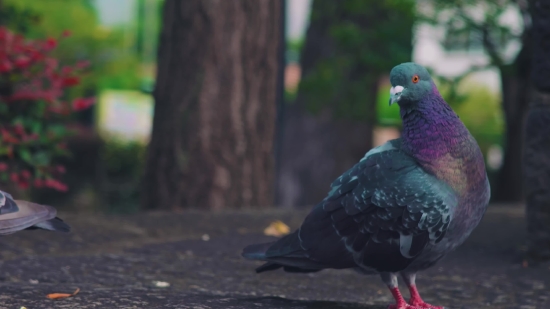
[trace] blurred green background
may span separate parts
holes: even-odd
[[[91,66],[80,85],[71,90],[70,96],[94,96],[99,99],[95,107],[78,115],[81,133],[69,142],[74,155],[65,161],[68,172],[66,180],[70,187],[69,194],[34,189],[30,194],[47,202],[55,203],[62,208],[80,211],[130,213],[139,210],[139,196],[147,143],[152,120],[152,101],[151,92],[154,86],[157,46],[162,22],[161,17],[162,0],[1,0],[0,5],[0,20],[3,25],[30,38],[61,37],[65,30],[72,34],[61,42],[55,53],[63,64],[83,60],[90,61]],[[300,82],[300,62],[311,13],[311,1],[289,1],[286,6],[285,104],[293,104],[299,90],[312,92],[320,97],[337,95],[340,100],[335,116],[373,122],[381,136],[374,143],[385,138],[384,132],[399,129],[400,123],[398,107],[388,106],[389,86],[384,72],[393,65],[412,57],[410,51],[391,45],[402,25],[437,24],[432,15],[421,14],[422,1],[387,1],[375,12],[372,1],[348,1],[342,12],[356,18],[376,16],[380,10],[399,10],[401,15],[391,16],[365,30],[353,23],[335,22],[330,32],[344,53],[330,62],[323,62],[312,75]],[[477,140],[488,161],[488,171],[493,181],[502,162],[503,150],[505,146],[505,118],[503,114],[501,92],[468,77],[457,79],[450,88],[445,76],[438,80],[443,95],[458,113]],[[342,80],[343,68],[359,66],[367,66],[382,76],[368,75],[379,83],[373,110],[364,99],[363,84],[373,80]],[[459,30],[456,41],[441,41],[441,47],[451,53],[460,46],[463,35]],[[314,99],[307,105],[312,114],[324,109],[323,100]],[[466,57],[478,57],[473,41],[468,36]],[[490,11],[485,19],[498,18],[502,12]],[[120,113],[131,115],[130,120],[123,121],[117,118]],[[409,27],[400,40],[407,40],[407,32],[422,33]],[[381,43],[376,46],[369,45],[376,40]],[[442,1],[440,10],[446,9]]]

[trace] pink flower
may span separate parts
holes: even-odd
[[[29,66],[31,62],[31,60],[29,57],[25,56],[21,56],[17,58],[14,63],[15,63],[15,66],[20,69],[23,69]]]
[[[16,173],[11,173],[10,176],[11,181],[16,182],[20,181],[19,180],[19,175]]]
[[[5,58],[1,60],[0,61],[0,73],[3,73],[8,72],[12,70],[13,66],[10,61],[6,58]]]
[[[90,64],[90,62],[85,60],[83,61],[79,61],[76,65],[77,68],[82,69],[87,68]]]
[[[16,124],[14,127],[14,129],[15,133],[21,135],[25,134],[24,127],[20,124]]]
[[[52,179],[47,179],[44,181],[44,185],[47,187],[55,189],[59,191],[66,192],[68,189],[68,187],[64,184],[56,180]]]
[[[26,181],[23,180],[18,182],[18,186],[22,189],[27,189],[29,187],[29,183]]]
[[[75,76],[70,76],[72,77],[67,77],[62,80],[62,86],[68,87],[72,86],[77,85],[80,83],[80,79],[79,78]]]
[[[95,98],[77,98],[79,99],[75,99],[72,104],[73,108],[73,110],[78,111],[80,111],[88,108],[95,103]]]
[[[57,40],[56,40],[53,38],[49,38],[45,41],[44,45],[44,49],[47,51],[51,50],[57,47]]]
[[[38,178],[34,180],[34,185],[36,188],[40,188],[44,186],[44,181],[41,179]]]
[[[56,168],[56,170],[60,173],[65,173],[66,171],[65,167],[61,165],[57,165]]]
[[[21,176],[26,179],[30,178],[31,177],[31,173],[27,170],[23,170],[21,173]]]

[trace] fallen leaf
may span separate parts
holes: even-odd
[[[264,229],[264,234],[268,236],[272,236],[279,237],[290,233],[290,229],[286,224],[279,220],[272,222],[268,227]]]
[[[55,293],[49,294],[48,293],[47,298],[52,299],[60,299],[67,298],[73,296],[74,296],[79,293],[80,289],[78,287],[72,294],[64,293]]]
[[[169,287],[170,285],[170,283],[162,281],[153,281],[153,285],[157,287],[163,288],[165,287]]]

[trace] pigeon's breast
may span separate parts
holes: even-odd
[[[490,196],[490,189],[482,153],[473,137],[469,136],[464,142],[439,158],[431,162],[429,169],[436,177],[449,185],[457,195],[458,199],[458,203],[456,207],[453,211],[451,223],[447,235],[448,241],[454,246],[458,245],[464,241],[472,231],[479,223],[487,208]]]

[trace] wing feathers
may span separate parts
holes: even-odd
[[[406,267],[429,245],[439,242],[445,233],[451,219],[451,209],[456,206],[456,196],[450,188],[424,171],[415,160],[399,149],[400,140],[394,140],[387,146],[368,153],[361,161],[333,182],[328,196],[311,211],[298,231],[281,239],[270,246],[264,255],[260,252],[253,255],[269,262],[260,268],[263,271],[282,267],[288,271],[313,271],[323,268],[348,268],[360,266],[364,269],[382,271],[400,271]]]

